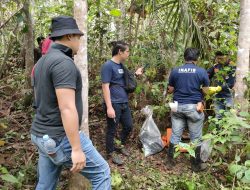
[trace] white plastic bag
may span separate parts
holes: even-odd
[[[177,112],[178,108],[178,102],[176,101],[173,102],[175,103],[169,103],[169,105],[171,109],[172,112]]]
[[[144,153],[145,157],[155,154],[161,151],[164,147],[161,137],[161,134],[152,117],[153,113],[153,111],[151,107],[149,106],[147,106],[141,110],[143,114],[145,114],[147,117],[141,129],[139,137],[143,145]]]

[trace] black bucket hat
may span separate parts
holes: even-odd
[[[76,34],[83,35],[83,34],[79,29],[77,24],[74,18],[69,16],[60,16],[52,18],[51,31],[51,33],[50,38],[62,36],[69,34]]]

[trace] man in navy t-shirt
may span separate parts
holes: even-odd
[[[110,90],[111,102],[114,103],[127,103],[128,101],[128,95],[124,88],[125,84],[124,76],[124,72],[121,64],[118,64],[112,60],[108,60],[103,66],[101,71],[102,83],[110,83]]]
[[[233,95],[232,90],[234,86],[235,82],[235,75],[236,67],[233,62],[229,60],[227,54],[219,51],[218,50],[215,54],[215,59],[217,63],[212,67],[207,70],[209,77],[209,79],[213,81],[212,82],[214,86],[219,86],[223,89],[215,95],[214,103],[216,118],[221,119],[222,117],[221,110],[226,110],[233,107]]]
[[[193,171],[200,171],[205,169],[205,165],[201,162],[200,155],[200,143],[202,135],[202,131],[204,118],[204,114],[202,108],[201,103],[203,100],[202,88],[203,86],[203,91],[207,91],[209,85],[209,81],[208,76],[206,70],[197,66],[197,62],[199,55],[199,50],[194,48],[187,48],[184,53],[185,63],[184,65],[173,69],[170,75],[169,80],[168,92],[173,94],[173,100],[179,102],[176,110],[172,109],[171,116],[172,128],[172,132],[169,149],[168,150],[168,162],[169,166],[174,166],[175,162],[173,158],[174,154],[175,145],[179,144],[185,126],[188,126],[191,141],[198,144],[195,152],[196,154],[196,158],[191,157],[191,165]]]
[[[124,72],[122,63],[125,62],[129,55],[129,49],[128,44],[122,41],[118,41],[116,42],[112,42],[113,47],[112,52],[112,59],[103,64],[101,71],[102,86],[104,101],[105,101],[104,108],[106,113],[107,119],[106,144],[107,159],[111,157],[113,162],[118,165],[124,164],[123,163],[122,159],[116,154],[114,144],[114,139],[117,127],[120,122],[123,128],[120,134],[122,147],[121,147],[120,151],[124,156],[129,156],[129,152],[125,148],[125,144],[133,126],[132,117],[128,102],[128,95],[124,88],[125,84]],[[139,68],[134,74],[138,75],[142,74],[142,68]]]

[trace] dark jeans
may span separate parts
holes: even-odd
[[[133,127],[133,124],[131,112],[129,107],[128,103],[112,103],[113,108],[115,111],[116,117],[115,119],[107,117],[107,109],[105,103],[104,106],[104,110],[106,114],[107,123],[106,138],[106,150],[107,154],[108,154],[112,153],[115,149],[114,143],[114,139],[116,132],[117,127],[119,123],[121,123],[123,128],[122,129],[120,136],[121,144],[124,145],[125,145],[127,139]]]
[[[232,107],[233,109],[233,103],[234,105],[233,98],[234,97],[227,97],[223,98],[217,98],[214,100],[214,104],[216,117],[217,119],[221,119],[223,117],[221,111],[222,110],[226,111],[231,109]]]

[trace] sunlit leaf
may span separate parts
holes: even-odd
[[[0,146],[4,146],[5,145],[5,141],[1,140],[0,141]]]
[[[238,171],[236,175],[237,179],[241,179],[243,176],[244,172],[243,171],[239,171],[239,173]]]
[[[117,187],[119,187],[121,184],[123,180],[122,179],[121,174],[117,171],[113,172],[112,172],[111,176],[112,186]]]
[[[121,16],[121,10],[117,9],[113,9],[109,12],[110,14],[111,15],[115,17],[117,17]]]
[[[249,181],[250,179],[250,170],[249,168],[246,172],[245,170],[245,176]]]
[[[230,164],[229,166],[229,170],[232,175],[234,175],[239,171],[243,168],[242,167],[241,165],[234,164]]]
[[[189,190],[195,190],[196,188],[196,184],[192,181],[187,181],[185,182],[187,186],[187,189]]]
[[[7,127],[4,123],[0,123],[0,130],[1,128],[6,129]]]
[[[19,183],[18,179],[14,176],[10,174],[6,174],[1,176],[2,180],[12,183]]]
[[[231,140],[234,142],[238,142],[238,143],[242,142],[242,137],[238,136],[232,136]]]
[[[8,174],[8,170],[4,167],[0,167],[0,173],[3,174]]]
[[[245,162],[245,166],[248,167],[250,167],[250,160],[246,160]]]
[[[250,115],[248,112],[240,112],[239,115],[243,117],[249,117]]]

